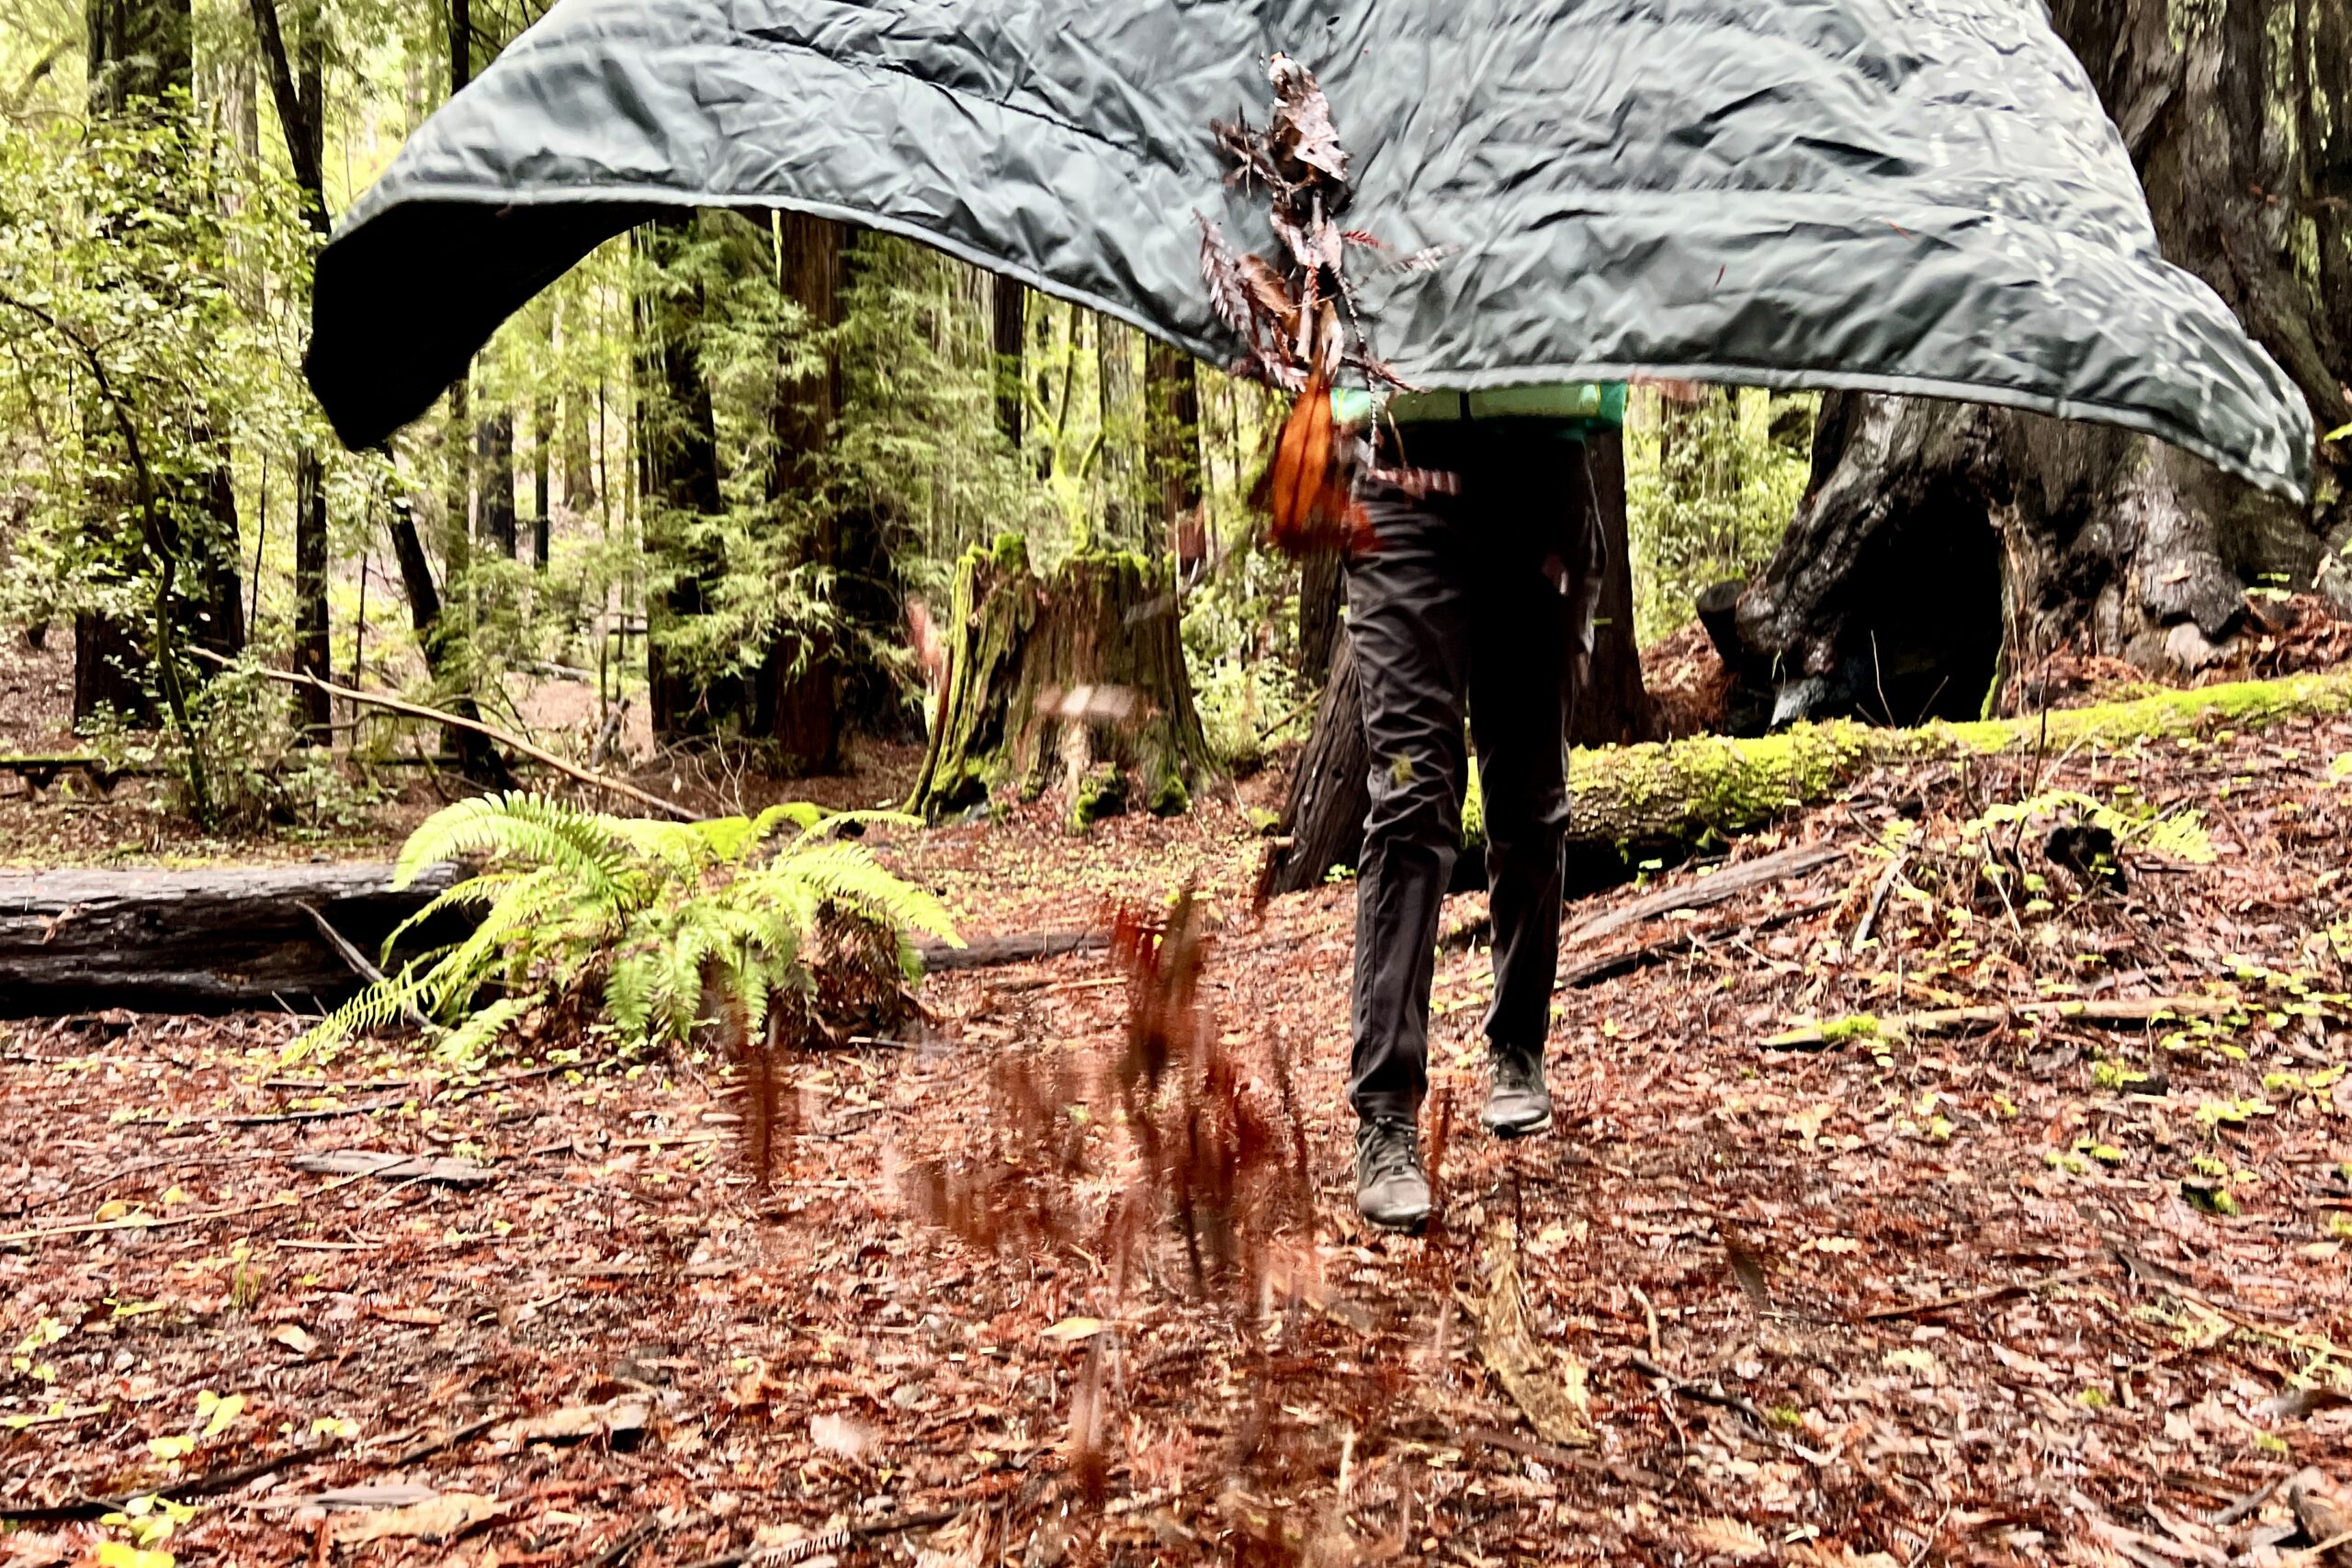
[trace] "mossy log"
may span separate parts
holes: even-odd
[[[2054,754],[2089,745],[2120,750],[2140,742],[2233,728],[2250,729],[2291,717],[2352,712],[2352,673],[2332,673],[2181,690],[2074,710],[2025,718],[1888,728],[1844,719],[1800,726],[1758,739],[1702,737],[1665,743],[1576,749],[1570,760],[1571,818],[1566,853],[1572,891],[1622,883],[1645,859],[1672,860],[1828,799],[1875,767],[2018,753],[2044,744]],[[1352,865],[1361,830],[1307,840],[1286,814],[1261,888],[1268,895],[1315,886],[1335,865]],[[1464,808],[1465,835],[1476,836],[1476,800]],[[1344,810],[1360,825],[1367,795]]]
[[[1168,567],[1130,552],[1088,550],[1073,554],[1045,581],[1033,571],[1021,536],[1005,534],[991,547],[971,548],[959,561],[952,603],[947,682],[909,809],[933,818],[998,797],[1034,798],[1052,787],[1065,792],[1077,827],[1136,803],[1159,814],[1182,811],[1214,764],[1192,697],[1179,636],[1179,603]]]
[[[2141,742],[2222,730],[2255,728],[2292,717],[2352,711],[2352,674],[2333,673],[2165,692],[2125,701],[2012,719],[1884,728],[1845,719],[1802,726],[1754,739],[1710,737],[1572,753],[1571,852],[1608,852],[1628,861],[1661,853],[1670,856],[1766,824],[1788,812],[1827,800],[1870,770],[1889,765],[2001,756],[2045,746],[2052,755],[2089,746],[2120,750]]]

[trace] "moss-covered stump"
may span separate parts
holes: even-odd
[[[997,797],[1035,798],[1051,788],[1069,801],[1077,827],[1135,803],[1159,814],[1182,811],[1214,766],[1192,697],[1179,636],[1178,601],[1167,566],[1129,552],[1090,550],[1072,555],[1044,582],[1033,572],[1022,537],[1005,534],[992,547],[974,547],[958,563],[950,615],[947,683],[908,809],[933,818]]]
[[[1572,843],[1624,856],[1684,851],[1759,827],[1792,810],[1820,803],[1875,767],[2018,753],[2044,745],[2053,754],[2088,746],[2122,750],[2140,742],[2221,730],[2254,728],[2289,717],[2352,711],[2352,674],[2332,673],[2167,692],[2132,700],[2014,719],[1885,729],[1847,720],[1799,726],[1759,739],[1698,738],[1674,742],[1575,751],[1570,761]]]

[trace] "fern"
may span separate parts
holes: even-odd
[[[402,923],[384,947],[450,910],[479,912],[466,938],[420,956],[337,1009],[296,1043],[300,1052],[380,1028],[415,1009],[447,1024],[435,1050],[452,1060],[478,1058],[531,1005],[583,985],[595,990],[605,1021],[629,1044],[683,1043],[702,1024],[718,1021],[738,1037],[760,1032],[779,992],[813,996],[816,982],[804,958],[824,919],[842,918],[888,934],[910,977],[915,933],[958,943],[947,911],[934,895],[893,874],[846,831],[914,819],[889,812],[828,813],[805,802],[774,806],[752,818],[737,817],[686,823],[605,816],[535,795],[514,793],[469,799],[434,814],[411,835],[396,863],[395,886],[408,886],[434,864],[479,859],[481,866]],[[707,998],[717,1005],[718,1019],[705,1018]]]

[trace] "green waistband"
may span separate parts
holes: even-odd
[[[1610,428],[1623,426],[1627,391],[1623,382],[1583,382],[1516,386],[1465,392],[1448,390],[1403,392],[1383,400],[1363,389],[1335,388],[1331,393],[1334,420],[1345,425],[1360,425],[1382,416],[1402,424],[1477,420],[1530,418],[1574,422]]]

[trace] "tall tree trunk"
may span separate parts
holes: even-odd
[[[741,681],[700,679],[664,647],[666,635],[706,608],[705,577],[715,565],[691,537],[695,523],[721,512],[713,399],[693,356],[693,342],[703,307],[699,286],[651,291],[639,297],[638,425],[646,554],[656,570],[673,575],[670,585],[650,596],[648,606],[649,699],[654,733],[666,741],[706,733],[741,712]],[[638,238],[657,270],[674,265],[691,233],[693,220],[670,217],[640,228]]]
[[[1021,450],[1025,406],[1024,352],[1028,289],[1023,283],[999,274],[992,278],[991,307],[991,344],[996,361],[995,408],[998,429],[1016,454]]]
[[[1780,551],[1729,617],[1726,655],[1781,722],[1846,711],[1908,722],[1923,713],[1974,714],[1989,703],[2034,701],[2033,667],[2063,644],[2165,672],[2202,666],[2251,623],[2245,588],[2267,577],[2307,586],[2352,527],[2341,455],[2315,508],[2301,509],[2254,490],[2177,449],[2114,430],[1972,406],[1839,395],[1824,400],[1813,485]],[[2165,254],[2210,283],[2302,389],[2320,429],[2352,419],[2344,389],[2352,367],[2352,0],[2226,0],[2190,8],[2155,0],[2055,0],[2052,18],[2091,74],[2143,177]],[[2352,584],[2320,584],[2352,598]]]
[[[1124,547],[1141,546],[1148,554],[1159,548],[1154,538],[1159,504],[1147,481],[1136,435],[1140,403],[1136,381],[1136,351],[1140,334],[1127,324],[1097,313],[1091,319],[1095,345],[1099,431],[1095,460],[1102,497],[1102,524],[1105,539]]]
[[[316,451],[306,446],[298,455],[295,472],[295,639],[293,663],[295,670],[323,681],[331,678],[331,634],[328,615],[329,535],[325,467]],[[328,694],[316,686],[296,687],[297,711],[304,741],[319,747],[332,744],[332,706]]]
[[[808,531],[801,551],[803,562],[830,578],[842,569],[843,519],[828,490],[827,457],[842,399],[839,359],[831,345],[831,332],[840,322],[843,230],[832,220],[785,212],[778,217],[779,262],[784,291],[825,343],[820,364],[812,373],[779,386],[775,417],[775,463],[772,491],[787,511],[806,516]],[[840,749],[839,650],[826,638],[788,627],[770,654],[765,683],[769,698],[763,728],[776,743],[788,771],[828,773],[838,763]]]
[[[514,418],[511,409],[502,406],[480,421],[476,427],[476,454],[480,490],[476,510],[477,539],[510,561],[518,558],[518,521],[515,503]]]
[[[1149,338],[1145,344],[1145,379],[1147,483],[1159,500],[1158,526],[1182,578],[1205,563],[1210,547],[1201,513],[1203,491],[1199,426],[1199,395],[1195,364],[1186,352]]]
[[[1337,551],[1325,551],[1307,557],[1301,564],[1297,613],[1298,633],[1298,671],[1302,677],[1320,674],[1328,680],[1335,645],[1340,638],[1345,592],[1345,577],[1342,558]]]
[[[409,498],[395,498],[389,532],[418,644],[437,685],[458,688],[448,701],[449,710],[461,717],[479,720],[481,712],[471,694],[452,678],[462,673],[447,648],[448,623]],[[513,775],[489,739],[470,730],[451,727],[444,729],[444,751],[458,756],[464,774],[480,784],[501,790],[513,787]]]
[[[249,0],[249,8],[307,223],[320,239],[328,234],[329,221],[323,188],[323,18],[316,10],[305,17],[298,53],[290,60],[274,0]],[[317,448],[306,441],[297,453],[295,467],[295,669],[324,681],[331,675],[332,646],[328,594],[330,549],[325,464]],[[295,692],[296,711],[304,739],[316,746],[331,743],[332,704],[324,690],[302,686]]]
[[[1605,549],[1602,581],[1595,613],[1593,657],[1572,689],[1567,723],[1568,742],[1579,746],[1626,744],[1654,738],[1654,721],[1643,678],[1636,636],[1623,435],[1621,431],[1596,432],[1585,444],[1590,486],[1575,498],[1580,512],[1597,506],[1598,517],[1590,525],[1600,528]]]
[[[532,554],[534,569],[543,575],[548,568],[551,540],[552,448],[556,435],[554,394],[543,386],[535,395],[533,406],[533,480]]]

